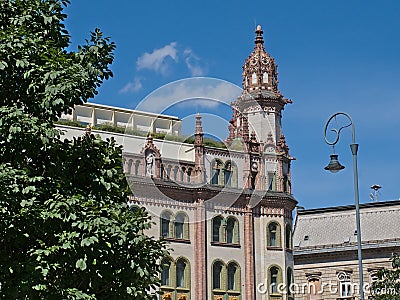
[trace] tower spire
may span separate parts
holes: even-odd
[[[202,127],[202,125],[201,116],[199,112],[196,116],[196,120],[195,135],[194,133],[195,139],[194,145],[195,151],[195,182],[199,184],[204,182],[205,180],[205,172],[204,151],[204,143],[203,139],[204,133]]]
[[[264,50],[264,46],[263,31],[261,25],[257,25],[255,32],[256,33],[255,44],[255,49],[260,48]]]

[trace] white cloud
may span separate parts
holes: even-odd
[[[190,49],[186,49],[183,54],[184,54],[185,60],[186,65],[192,76],[202,76],[205,74],[205,70],[199,65],[200,58]]]
[[[219,79],[203,77],[197,77],[176,81],[166,85],[158,89],[146,97],[135,109],[149,111],[157,113],[161,113],[174,105],[186,105],[210,108],[214,108],[221,104],[229,104],[237,98],[241,93],[241,88],[231,83]]]
[[[176,62],[178,61],[178,56],[177,43],[172,41],[171,43],[161,48],[157,49],[150,53],[145,53],[138,58],[136,64],[137,70],[147,69],[152,70],[159,73],[164,74],[168,71],[168,62],[165,60],[169,57]]]
[[[142,86],[141,78],[137,77],[135,77],[133,81],[129,82],[120,90],[119,91],[120,94],[123,94],[136,92],[142,89],[143,85]]]

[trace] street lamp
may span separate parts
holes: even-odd
[[[357,236],[358,264],[360,283],[360,299],[364,300],[364,292],[362,259],[361,244],[361,229],[360,222],[359,201],[358,178],[357,157],[358,145],[355,141],[355,128],[354,123],[351,117],[347,113],[339,112],[332,115],[328,120],[325,126],[324,133],[325,142],[333,147],[333,151],[334,153],[334,146],[339,140],[341,130],[351,126],[352,130],[352,144],[350,144],[351,151],[353,156],[353,166],[354,188],[356,215]],[[327,130],[330,123],[335,118],[340,115],[346,116],[350,123],[337,129],[331,129],[336,135],[334,141],[332,142],[327,139]],[[344,166],[339,163],[337,154],[333,153],[334,154],[330,155],[330,162],[324,169],[329,171],[335,173],[345,168]]]

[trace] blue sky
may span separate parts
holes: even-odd
[[[293,99],[293,104],[287,105],[283,113],[283,129],[292,155],[298,159],[292,163],[293,193],[302,206],[307,208],[354,204],[352,162],[350,148],[351,132],[348,128],[344,130],[336,150],[339,155],[339,159],[346,169],[334,175],[322,170],[329,160],[331,148],[325,144],[323,137],[324,125],[330,115],[338,111],[344,111],[352,115],[356,128],[356,138],[359,145],[359,173],[360,202],[369,203],[370,186],[377,183],[382,186],[379,200],[394,200],[400,198],[399,178],[400,112],[400,1],[394,0],[372,1],[368,0],[304,1],[134,1],[128,0],[106,1],[73,1],[66,11],[68,17],[66,25],[72,37],[71,49],[84,42],[94,28],[98,27],[117,44],[113,66],[114,78],[104,84],[93,102],[115,106],[134,108],[151,92],[168,83],[193,76],[204,76],[216,78],[241,86],[241,66],[253,48],[255,24],[263,26],[266,49],[275,59],[278,65],[280,91],[287,97]],[[184,117],[198,112],[215,114],[216,107],[188,105],[184,107],[171,108],[168,113]],[[217,110],[225,118],[229,118],[229,107]]]

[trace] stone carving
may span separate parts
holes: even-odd
[[[162,296],[162,300],[172,300],[172,294],[170,293],[166,293]]]
[[[257,162],[253,161],[251,164],[251,170],[253,173],[257,173],[258,171],[258,166]]]
[[[154,159],[155,157],[153,152],[149,152],[147,156],[146,157],[146,176],[152,177],[154,174]]]

